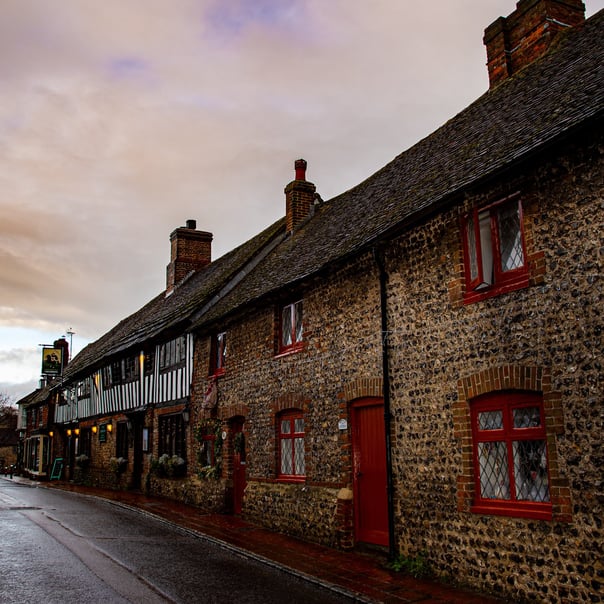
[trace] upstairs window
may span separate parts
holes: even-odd
[[[140,369],[140,365],[138,357],[134,356],[123,359],[122,364],[122,371],[123,381],[126,382],[136,381],[139,377]]]
[[[155,349],[145,352],[144,357],[143,365],[144,369],[144,375],[153,375],[155,366]]]
[[[522,206],[517,195],[513,200],[508,199],[481,209],[477,208],[465,217],[463,225],[464,239],[464,264],[466,279],[466,287],[465,302],[471,302],[523,287],[528,286],[528,273],[524,240]]]
[[[220,375],[225,372],[227,353],[227,335],[225,331],[217,334],[212,337],[211,346],[210,375]]]
[[[301,300],[297,302],[285,305],[281,308],[280,319],[280,343],[279,352],[287,352],[301,348],[303,341],[303,303]]]
[[[77,383],[77,396],[78,400],[83,399],[90,398],[91,394],[90,379],[86,379]]]
[[[305,475],[305,430],[304,419],[301,411],[297,410],[293,410],[280,414],[277,419],[278,425],[279,465],[279,478],[289,480],[301,480]]]
[[[476,497],[472,512],[550,519],[552,509],[550,500],[546,435],[542,400],[538,394],[498,393],[493,395],[487,395],[472,403],[471,409]]]
[[[161,370],[165,370],[185,364],[186,356],[186,339],[184,335],[169,341],[160,346],[160,355],[159,366]]]

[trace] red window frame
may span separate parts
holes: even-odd
[[[541,395],[533,393],[506,392],[484,395],[471,402],[471,413],[473,448],[473,463],[475,483],[475,496],[471,511],[477,513],[533,518],[551,520],[552,510],[549,473],[549,460],[543,403]],[[516,476],[518,468],[514,459],[514,444],[533,443],[543,440],[543,453],[545,457],[545,478],[539,478],[539,485],[542,490],[540,494],[541,501],[518,498],[518,490],[523,488]],[[508,477],[504,489],[508,491],[507,497],[487,497],[483,496],[480,459],[481,445],[496,445],[505,444],[505,459],[500,459],[503,463],[502,474]],[[514,427],[514,410],[539,409],[539,425]],[[501,426],[480,428],[480,414],[495,414],[500,411]]]
[[[462,219],[462,231],[466,288],[464,298],[464,303],[470,303],[504,293],[527,287],[529,283],[529,276],[525,241],[523,212],[520,198],[517,193],[490,205],[474,209]],[[522,264],[514,268],[505,270],[502,266],[501,242],[499,224],[499,218],[503,210],[517,207],[519,226],[518,237],[519,235],[522,257]],[[487,261],[491,265],[492,275],[485,274]]]
[[[300,300],[296,302],[287,304],[280,307],[279,318],[279,354],[284,353],[293,352],[302,349],[304,344],[303,301]]]
[[[210,371],[210,376],[216,376],[223,375],[226,369],[227,349],[227,336],[226,332],[220,332],[212,335],[211,346]]]
[[[205,427],[200,435],[201,445],[198,455],[198,461],[202,467],[215,467],[216,463],[215,452],[216,435],[209,427]]]
[[[291,482],[301,482],[305,480],[305,429],[303,413],[299,410],[291,410],[282,413],[277,416],[278,471],[278,479]],[[287,430],[284,429],[286,423],[288,426]],[[287,460],[284,455],[287,450]]]

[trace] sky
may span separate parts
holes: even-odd
[[[308,161],[307,177],[324,200],[350,189],[457,114],[488,89],[483,31],[491,22],[514,11],[514,0],[136,0],[3,0],[0,9],[0,391],[17,400],[38,387],[42,345],[66,335],[74,354],[165,289],[165,269],[170,259],[169,234],[192,218],[199,229],[213,232],[212,257],[218,258],[285,215],[284,186],[294,178],[294,161],[302,157]],[[588,17],[604,7],[604,0],[585,0]]]

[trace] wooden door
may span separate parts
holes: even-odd
[[[355,533],[356,541],[388,546],[389,537],[388,524],[387,468],[386,461],[386,447],[383,400],[379,398],[370,398],[357,401],[352,405],[353,484],[355,519]]]
[[[243,420],[238,420],[233,422],[232,426],[233,448],[233,512],[236,514],[241,514],[243,506],[243,500],[246,484],[246,449],[245,434],[243,430]]]

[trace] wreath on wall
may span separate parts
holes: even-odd
[[[218,479],[221,475],[223,446],[222,431],[222,424],[219,419],[209,418],[199,420],[195,430],[195,438],[199,446],[197,452],[197,460],[200,467],[198,474],[201,479],[214,478]],[[214,450],[214,465],[205,465],[204,450],[208,442],[206,437],[211,434],[214,436],[213,442]]]

